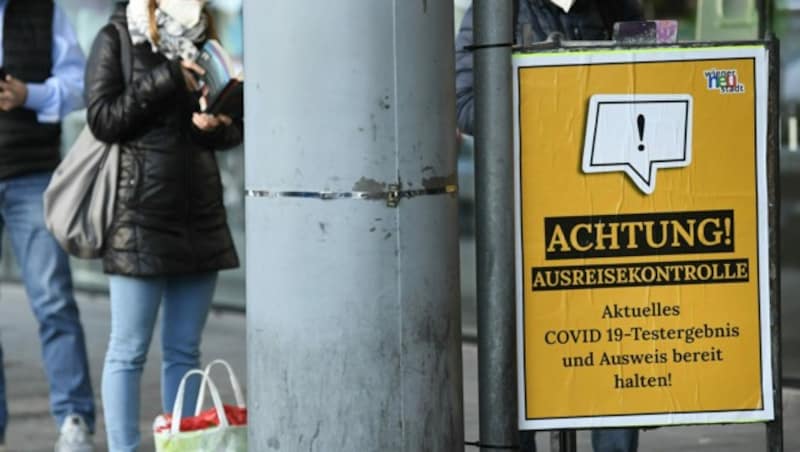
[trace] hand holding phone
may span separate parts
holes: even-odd
[[[202,76],[206,71],[195,62],[190,60],[181,60],[181,67],[187,89],[193,92],[199,90],[201,86],[199,81],[198,76]]]

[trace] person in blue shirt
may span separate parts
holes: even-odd
[[[521,43],[524,29],[529,28],[533,42],[546,40],[552,33],[559,33],[567,40],[606,40],[611,38],[613,23],[634,20],[642,20],[642,11],[638,0],[515,0],[514,38],[516,43]],[[470,47],[473,43],[473,16],[471,6],[465,13],[455,42],[456,60],[456,114],[459,131],[468,134],[473,134],[474,116],[473,57]],[[594,429],[591,433],[592,444],[594,452],[635,452],[638,448],[638,430],[634,428],[617,428],[615,429]],[[521,450],[527,452],[535,452],[534,432],[520,432]]]
[[[33,312],[39,324],[43,364],[50,388],[50,409],[61,432],[55,446],[56,452],[89,452],[93,450],[91,433],[95,422],[95,409],[83,329],[74,297],[68,257],[45,227],[43,212],[43,193],[60,159],[61,119],[70,112],[82,107],[84,56],[77,42],[75,33],[63,11],[50,0],[0,0],[0,64],[4,73],[0,82],[0,230],[6,229],[14,253],[19,264],[22,278]],[[8,417],[4,374],[0,365],[0,444],[4,443]]]

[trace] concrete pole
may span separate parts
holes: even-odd
[[[248,0],[244,1],[246,97],[246,199],[249,450],[382,451],[463,450],[462,365],[461,355],[454,101],[453,2],[426,0],[346,0],[306,3],[295,0]]]
[[[513,175],[513,129],[511,97],[511,45],[513,41],[512,24],[513,6],[511,1],[474,0],[475,85],[476,211],[477,278],[480,433],[481,443],[488,446],[509,447],[518,444],[516,351]]]

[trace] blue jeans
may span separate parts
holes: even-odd
[[[19,264],[22,278],[32,310],[38,322],[44,369],[50,388],[50,409],[59,427],[67,415],[76,414],[83,417],[90,429],[94,430],[95,412],[84,334],[80,321],[78,308],[74,300],[71,275],[68,258],[45,226],[43,212],[43,193],[50,179],[51,173],[43,172],[0,180],[0,231],[4,226],[8,233],[13,251]],[[0,435],[4,435],[8,419],[4,372],[0,364]]]
[[[114,452],[136,451],[140,442],[139,422],[140,404],[140,380],[160,306],[162,310],[161,331],[162,359],[161,378],[162,412],[172,412],[179,382],[187,371],[199,367],[201,334],[207,319],[218,275],[214,272],[194,275],[163,277],[131,277],[116,275],[110,276],[111,333],[102,376],[102,396],[109,451]],[[193,413],[200,379],[192,378],[187,385],[183,413]]]
[[[638,439],[639,433],[638,429],[632,428],[609,428],[605,429],[595,429],[591,431],[591,438],[594,452],[635,452],[638,448]]]
[[[595,429],[591,430],[591,439],[594,452],[636,452],[638,448],[638,429],[632,428],[608,428],[606,429]],[[522,431],[520,434],[521,450],[525,452],[536,452],[536,447],[533,431]]]

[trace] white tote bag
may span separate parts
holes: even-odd
[[[229,371],[238,406],[244,409],[244,402],[239,384],[229,365],[223,361],[219,360],[213,362],[203,371],[197,369],[187,372],[182,379],[179,386],[171,417],[169,429],[158,428],[166,423],[164,417],[159,415],[154,424],[154,435],[156,452],[247,452],[247,425],[230,425],[227,415],[216,386],[208,373],[214,365],[222,363]],[[192,431],[181,431],[182,410],[185,394],[186,380],[195,375],[202,377],[201,390],[194,416],[200,415],[206,387],[210,395],[219,421],[219,425]]]

